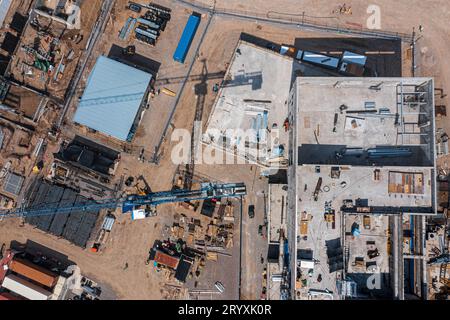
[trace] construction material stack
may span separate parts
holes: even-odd
[[[167,24],[171,18],[171,9],[152,3],[148,5],[143,5],[130,2],[129,9],[135,12],[139,12],[142,10],[137,10],[137,8],[146,8],[147,12],[142,16],[136,19],[138,25],[135,29],[135,35],[136,39],[144,43],[154,46],[156,43],[160,35],[165,29]],[[134,10],[130,9],[134,7]]]

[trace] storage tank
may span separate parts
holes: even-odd
[[[27,299],[32,300],[48,300],[52,293],[46,290],[45,289],[25,280],[15,275],[10,274],[4,278],[2,286],[7,289]]]
[[[9,265],[10,270],[26,277],[47,287],[52,288],[56,284],[57,280],[57,275],[45,269],[26,260],[18,258],[15,258]]]

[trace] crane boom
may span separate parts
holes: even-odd
[[[149,205],[155,206],[159,204],[212,199],[225,197],[232,198],[240,197],[246,195],[246,187],[244,183],[230,183],[224,184],[206,183],[202,183],[200,189],[194,190],[178,189],[167,191],[150,193],[147,195],[132,195],[115,199],[108,199],[97,201],[91,200],[66,206],[52,207],[48,204],[39,205],[39,206],[0,211],[0,218],[26,217],[59,214],[69,214],[73,212],[94,211],[102,209],[115,209],[121,205],[123,213],[132,211],[135,207]]]

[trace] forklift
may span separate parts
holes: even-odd
[[[135,186],[136,190],[138,195],[144,196],[149,194],[150,192],[151,194],[151,189],[145,178],[144,179],[143,175],[140,175],[137,179]]]

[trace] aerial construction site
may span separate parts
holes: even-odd
[[[448,15],[450,4],[443,0],[427,4],[423,1],[333,1],[141,0],[0,0],[0,300],[265,300],[432,300],[448,300],[450,289],[449,162],[447,105],[450,82]]]

